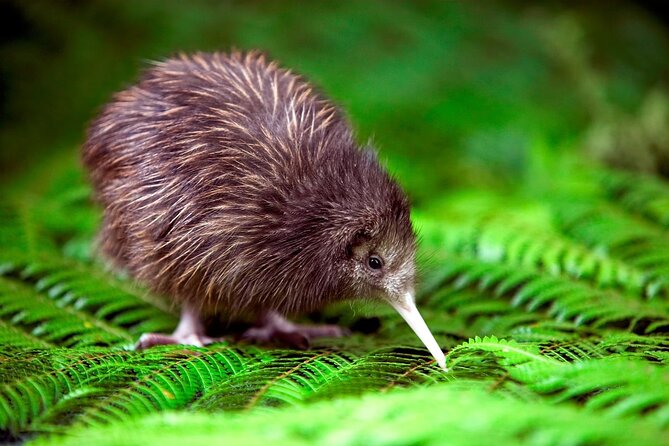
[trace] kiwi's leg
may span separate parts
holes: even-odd
[[[264,343],[278,342],[295,348],[308,349],[310,339],[321,337],[340,337],[349,335],[350,331],[346,328],[340,327],[336,325],[306,325],[296,324],[288,320],[283,316],[275,312],[267,312],[260,317],[258,325],[249,329],[242,335],[242,339],[253,342]]]
[[[185,304],[182,308],[180,321],[174,333],[170,335],[157,333],[144,333],[134,347],[138,350],[146,349],[156,345],[181,344],[199,346],[204,346],[218,341],[205,335],[205,329],[200,312],[191,306]]]

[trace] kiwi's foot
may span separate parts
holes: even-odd
[[[201,347],[219,341],[219,339],[209,337],[205,335],[205,331],[199,311],[187,305],[184,305],[181,312],[181,317],[178,326],[172,335],[156,333],[146,333],[142,335],[135,345],[135,349],[140,350],[146,349],[158,345],[182,344]]]
[[[143,333],[135,345],[135,350],[143,350],[158,345],[163,345],[180,344],[201,347],[220,341],[215,338],[211,338],[207,336],[193,333],[184,335],[184,334],[176,334],[171,335],[156,333]]]
[[[287,345],[294,348],[303,349],[309,348],[311,339],[322,337],[341,337],[350,335],[350,330],[336,325],[303,325],[292,323],[277,313],[271,312],[261,318],[258,326],[250,328],[242,335],[242,339],[250,342],[261,343],[271,343],[276,342]]]

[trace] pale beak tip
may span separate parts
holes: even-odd
[[[446,365],[445,357],[443,353],[441,352],[440,351],[441,354],[436,355],[435,358],[437,364],[440,368],[446,372],[448,372],[448,368]]]
[[[392,303],[393,306],[423,342],[435,359],[439,367],[444,371],[448,371],[445,362],[445,357],[442,351],[439,347],[434,337],[425,323],[422,317],[418,311],[413,300],[413,296],[409,293],[406,293],[404,302],[398,303]]]

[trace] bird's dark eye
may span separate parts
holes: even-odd
[[[383,264],[381,258],[375,255],[371,255],[368,259],[368,264],[371,269],[377,270],[382,268]]]

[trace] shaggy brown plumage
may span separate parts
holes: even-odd
[[[398,184],[383,170],[371,148],[359,149],[344,115],[300,77],[255,52],[243,52],[183,55],[154,64],[135,85],[116,95],[90,127],[82,156],[105,214],[100,238],[102,251],[109,259],[156,292],[195,309],[195,313],[262,314],[272,311],[284,314],[310,311],[332,301],[361,297],[384,298],[392,303],[413,292],[415,237],[410,223],[408,201]]]

